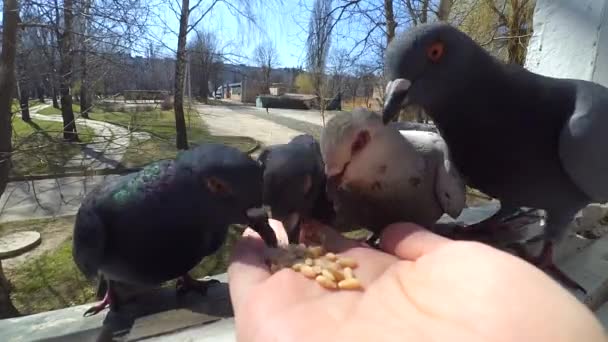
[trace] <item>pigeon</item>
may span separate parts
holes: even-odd
[[[506,64],[494,58],[463,32],[446,23],[432,23],[418,26],[399,36],[389,44],[385,57],[386,73],[389,79],[382,119],[386,123],[396,116],[401,105],[420,105],[431,118],[449,147],[453,162],[469,186],[475,188],[501,201],[501,210],[487,222],[494,223],[522,207],[535,208],[545,211],[546,222],[542,236],[543,247],[539,256],[523,256],[528,260],[576,289],[586,291],[556,267],[553,260],[553,248],[565,235],[576,213],[589,204],[608,201],[608,161],[603,146],[608,146],[608,107],[608,89],[598,84],[584,80],[552,78],[531,72],[518,65]]]
[[[295,137],[286,144],[274,145],[263,150],[258,158],[264,171],[263,178],[263,203],[270,208],[272,218],[276,219],[282,222],[288,234],[288,241],[298,243],[300,239],[300,223],[310,218],[328,225],[333,225],[335,214],[332,204],[326,196],[326,179],[319,144],[312,135],[304,134]]]
[[[450,161],[449,152],[439,134],[431,132],[411,130],[400,130],[383,124],[381,115],[363,108],[357,108],[351,112],[340,113],[333,117],[322,132],[320,143],[327,179],[329,199],[333,201],[337,215],[352,223],[370,230],[373,234],[369,241],[373,243],[385,227],[392,223],[406,221],[430,227],[445,213],[454,218],[458,217],[466,205],[466,193],[464,183]]]
[[[217,251],[225,241],[230,224],[248,224],[259,233],[269,246],[276,247],[277,239],[262,212],[262,169],[256,161],[235,148],[219,144],[206,144],[182,153],[174,160],[164,160],[150,164],[138,172],[120,177],[116,182],[103,184],[87,195],[77,213],[73,238],[73,258],[80,271],[89,278],[99,275],[107,281],[105,296],[101,303],[90,308],[84,315],[96,314],[109,306],[111,310],[117,310],[119,304],[113,288],[115,283],[146,287],[150,287],[178,278],[178,294],[191,289],[205,294],[207,287],[215,281],[198,281],[191,278],[187,273],[205,257]]]

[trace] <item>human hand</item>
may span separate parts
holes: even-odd
[[[384,230],[380,245],[385,252],[363,247],[359,243],[346,239],[328,227],[318,227],[326,237],[326,249],[354,258],[360,264],[355,271],[364,286],[364,291],[328,291],[315,282],[289,269],[285,269],[272,275],[264,261],[264,244],[256,233],[248,229],[235,248],[228,272],[231,297],[234,308],[238,341],[490,341],[494,342],[551,341],[608,341],[603,328],[589,310],[558,284],[541,271],[520,259],[481,243],[449,240],[412,224],[393,224]],[[285,234],[281,224],[275,221],[270,224],[280,236]]]

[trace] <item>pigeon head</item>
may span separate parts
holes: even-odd
[[[259,159],[264,170],[263,194],[264,204],[270,207],[272,218],[281,221],[289,235],[296,230],[302,217],[310,213],[320,190],[322,170],[319,159],[309,147],[298,144],[288,144],[272,146],[261,153]]]
[[[342,184],[361,179],[370,180],[377,177],[377,172],[382,172],[382,165],[386,165],[388,161],[384,150],[386,146],[382,141],[386,138],[387,127],[383,125],[380,115],[362,108],[357,108],[350,113],[346,112],[338,114],[329,121],[322,133],[320,141],[323,160],[325,164],[325,173],[327,177],[327,190],[330,198],[334,198],[335,192]]]
[[[470,82],[474,79],[473,73],[479,73],[484,71],[479,70],[490,56],[469,37],[464,33],[446,23],[432,23],[418,26],[393,39],[387,48],[385,56],[385,70],[389,81],[385,93],[385,102],[383,112],[383,120],[385,124],[397,116],[402,106],[411,104],[420,105],[433,116],[432,106],[440,105],[464,88],[465,83]]]
[[[191,181],[184,184],[200,186],[201,192],[205,196],[204,209],[221,222],[244,224],[248,224],[264,238],[267,244],[276,246],[276,236],[269,236],[268,232],[273,232],[269,225],[262,209],[262,170],[259,164],[247,155],[235,148],[219,144],[205,144],[181,154],[177,161],[178,172],[184,172]]]

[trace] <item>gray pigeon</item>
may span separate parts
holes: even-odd
[[[295,137],[287,144],[274,145],[264,149],[258,158],[264,171],[263,178],[263,191],[264,205],[270,207],[272,217],[282,222],[287,231],[290,242],[299,242],[301,220],[312,218],[327,225],[333,225],[335,214],[332,203],[328,200],[325,192],[326,181],[319,143],[310,134],[303,134]]]
[[[465,205],[466,198],[465,187],[459,176],[458,171],[451,166],[446,145],[437,133],[409,130],[400,131],[392,127],[383,125],[381,116],[362,108],[357,108],[351,113],[346,112],[338,114],[329,121],[321,136],[321,149],[327,177],[329,198],[333,200],[338,216],[354,224],[364,227],[378,235],[384,227],[392,223],[406,221],[430,227],[445,213],[455,218],[459,216]]]
[[[546,213],[545,242],[540,256],[526,258],[570,285],[584,291],[581,287],[560,271],[553,263],[553,247],[565,234],[576,213],[590,203],[608,201],[608,161],[604,147],[608,145],[608,96],[608,89],[592,82],[570,79],[558,79],[535,74],[517,65],[507,65],[492,57],[464,33],[445,23],[433,23],[419,26],[393,40],[386,51],[386,70],[389,81],[383,117],[384,122],[388,122],[397,115],[401,105],[419,104],[433,120],[449,147],[452,160],[468,184],[501,201],[501,209],[489,222],[495,222],[520,207],[543,209]]]

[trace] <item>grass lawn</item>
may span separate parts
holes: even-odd
[[[20,103],[18,100],[14,99],[12,101],[11,108],[11,112],[20,115]],[[28,102],[28,104],[30,108],[34,106],[40,105],[41,103],[39,100],[35,99],[30,99]]]
[[[90,119],[104,121],[122,126],[132,131],[148,132],[152,134],[151,139],[143,141],[132,139],[129,147],[124,155],[122,164],[126,167],[133,167],[142,166],[161,159],[175,158],[177,152],[175,145],[175,118],[172,110],[151,109],[149,103],[146,108],[129,108],[134,111],[107,111],[101,108],[94,108],[89,115]],[[186,120],[188,140],[191,145],[195,145],[207,143],[220,143],[233,146],[243,151],[248,151],[255,146],[256,142],[248,137],[224,137],[211,135],[200,116],[194,111],[189,112],[186,108]],[[52,107],[47,107],[37,113],[45,115],[57,115],[61,114],[60,110]],[[73,104],[74,113],[80,113],[79,105]]]
[[[43,237],[43,241],[51,234],[55,236],[61,232],[66,237],[53,247],[12,270],[7,270],[6,274],[15,288],[11,295],[15,305],[22,314],[30,314],[93,302],[96,289],[94,283],[84,278],[73,262],[71,248],[72,241],[70,237],[74,220],[74,216],[51,219],[42,219],[0,224],[0,234],[7,234],[12,231],[27,229],[32,229],[40,231]],[[230,229],[227,241],[217,253],[204,259],[191,273],[194,277],[200,277],[222,273],[226,271],[229,258],[229,252],[242,231],[236,227]],[[174,282],[167,282],[166,286],[174,286]],[[47,235],[46,230],[52,231]]]
[[[151,139],[145,141],[131,140],[131,144],[124,157],[123,164],[127,167],[141,166],[160,159],[174,158],[177,152],[175,145],[175,120],[173,111],[166,111],[158,109],[139,112],[106,112],[95,110],[89,114],[91,119],[100,120],[120,125],[134,131],[148,132],[152,134]],[[220,143],[233,146],[243,151],[247,151],[254,147],[256,142],[248,137],[224,137],[211,135],[198,113],[192,112],[186,115],[186,121],[188,140],[191,145],[197,145],[207,143]]]
[[[90,142],[95,134],[94,130],[86,126],[78,125],[77,126],[81,143],[69,143],[62,140],[63,126],[61,122],[56,122],[40,120],[33,120],[29,123],[23,122],[19,116],[14,116],[12,121],[13,127],[13,135],[12,139],[14,152],[12,157],[13,167],[11,171],[12,175],[25,175],[47,173],[57,173],[65,170],[64,165],[69,159],[80,152],[83,145]]]

